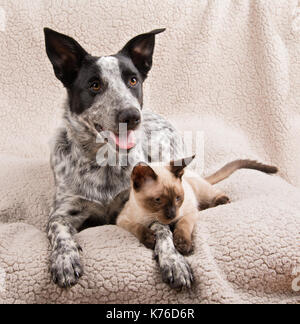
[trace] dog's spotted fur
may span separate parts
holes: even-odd
[[[159,264],[162,274],[163,281],[168,284],[175,289],[180,289],[184,287],[191,288],[194,280],[193,278],[193,274],[189,265],[186,260],[176,249],[173,242],[173,235],[169,227],[158,223],[154,223],[150,228],[155,232],[156,236],[155,255]]]
[[[62,126],[57,133],[52,150],[51,160],[56,186],[56,192],[47,230],[52,249],[50,264],[53,280],[61,287],[69,287],[76,284],[83,272],[79,254],[80,248],[74,238],[74,234],[87,227],[109,224],[114,224],[118,215],[128,198],[132,168],[137,162],[146,161],[170,160],[170,155],[165,156],[170,150],[173,158],[183,157],[183,145],[180,137],[169,123],[161,117],[150,112],[142,112],[143,101],[142,85],[152,65],[152,57],[156,35],[164,30],[157,30],[134,38],[116,55],[100,58],[92,57],[72,38],[45,28],[46,46],[47,54],[53,65],[56,76],[66,87],[68,94],[68,101],[65,107]],[[101,166],[96,162],[97,152],[106,144],[98,140],[99,127],[106,131],[118,133],[118,117],[121,112],[130,108],[140,112],[142,119],[141,124],[136,132],[139,136],[139,141],[136,147],[131,150],[126,158],[132,163],[127,166]],[[156,251],[164,280],[174,287],[190,286],[192,281],[190,268],[182,256],[175,250],[169,227],[158,226],[154,228],[157,238]],[[101,84],[101,90],[96,93],[92,91],[90,86],[96,78]],[[128,78],[133,75],[138,79],[138,85],[133,88],[128,86]],[[150,134],[152,140],[151,151],[148,146]]]

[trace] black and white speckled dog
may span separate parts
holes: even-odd
[[[52,249],[50,269],[53,279],[61,288],[75,285],[83,273],[79,252],[80,248],[74,239],[74,234],[88,227],[114,223],[128,197],[132,167],[139,161],[154,161],[158,157],[162,161],[165,147],[175,159],[183,156],[183,144],[181,138],[169,123],[161,117],[150,112],[142,111],[143,103],[143,93],[142,86],[151,68],[155,42],[155,35],[161,33],[164,29],[155,30],[138,36],[129,41],[123,49],[115,55],[103,57],[94,57],[88,54],[74,39],[46,28],[45,32],[46,50],[57,77],[67,89],[68,99],[65,109],[62,126],[57,134],[52,152],[51,162],[55,177],[56,191],[54,202],[47,230]],[[192,276],[190,268],[186,261],[174,248],[169,227],[156,224],[153,228],[157,235],[156,251],[164,280],[177,288],[192,285]],[[119,160],[125,156],[130,163],[127,167],[119,164],[113,166],[97,162],[97,154],[107,143],[98,139],[101,132],[106,132],[119,151],[127,154],[118,154]],[[120,125],[127,124],[126,140],[121,139]],[[152,134],[150,151],[148,138]]]

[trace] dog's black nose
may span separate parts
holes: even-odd
[[[134,130],[138,127],[141,122],[141,115],[138,109],[134,108],[128,108],[130,109],[122,110],[120,113],[118,117],[118,123],[121,124],[127,124],[127,130]]]

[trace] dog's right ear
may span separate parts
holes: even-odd
[[[147,77],[148,73],[152,67],[153,60],[153,56],[155,44],[155,39],[156,35],[162,33],[167,29],[162,29],[157,29],[147,33],[139,35],[130,40],[120,52],[122,54],[131,58],[132,61],[136,67],[145,79]]]
[[[54,31],[46,27],[44,30],[45,37],[46,51],[49,58],[53,66],[56,77],[63,83],[66,88],[69,88],[75,80],[77,76],[83,60],[88,54],[80,45],[79,43],[72,38]]]
[[[143,185],[149,181],[156,181],[158,177],[154,170],[148,165],[145,163],[140,163],[135,166],[135,167],[132,172],[132,176],[131,177],[133,184],[135,190],[138,191],[142,188]]]

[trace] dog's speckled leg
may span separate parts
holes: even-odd
[[[50,230],[53,237],[52,245],[53,244],[51,256],[50,261],[50,269],[53,281],[58,284],[61,288],[65,288],[70,287],[76,284],[78,280],[83,274],[83,268],[80,261],[80,257],[79,252],[80,248],[72,237],[72,228],[68,225],[62,225],[62,219],[56,218],[49,227],[57,229],[54,232]]]
[[[63,288],[74,286],[82,275],[83,273],[83,268],[81,264],[79,253],[81,249],[73,237],[78,231],[84,222],[92,215],[96,215],[97,209],[99,209],[98,205],[77,197],[62,197],[56,198],[55,206],[49,220],[47,231],[52,250],[50,261],[50,269],[53,280],[59,286]]]
[[[80,248],[72,236],[77,232],[70,219],[70,218],[63,215],[54,214],[50,219],[48,226],[48,236],[52,247],[52,251],[50,261],[50,269],[53,281],[63,288],[71,287],[76,284],[78,280],[83,274],[83,268],[81,264],[79,252]]]
[[[163,281],[171,286],[171,288],[178,289],[185,288],[183,287],[191,288],[193,281],[193,276],[191,268],[186,260],[176,249],[173,242],[173,235],[169,227],[169,226],[158,224],[160,223],[154,223],[150,228],[155,232],[156,238],[155,255],[157,258],[158,262],[162,275]]]

